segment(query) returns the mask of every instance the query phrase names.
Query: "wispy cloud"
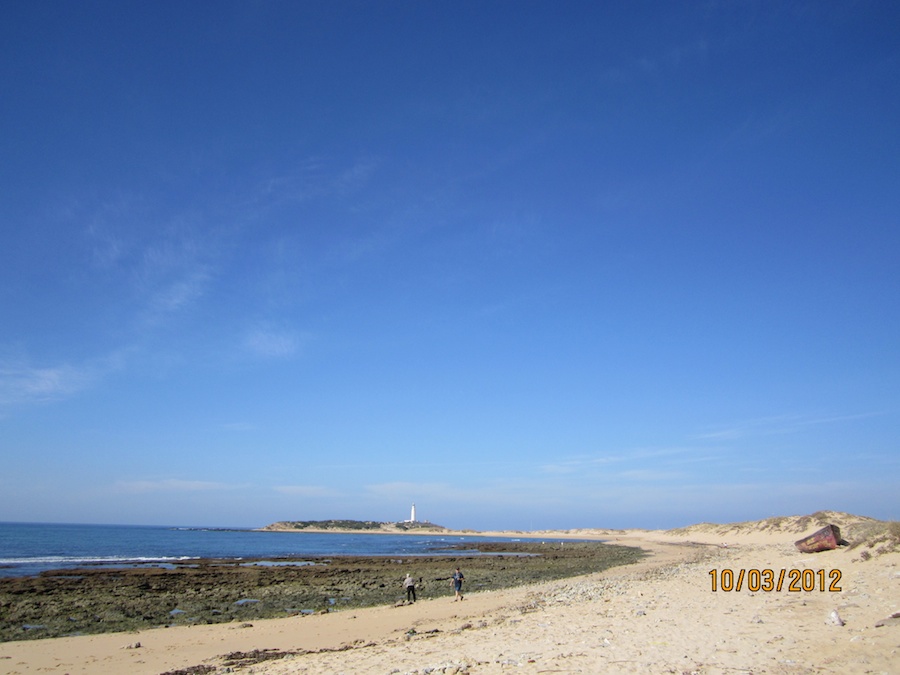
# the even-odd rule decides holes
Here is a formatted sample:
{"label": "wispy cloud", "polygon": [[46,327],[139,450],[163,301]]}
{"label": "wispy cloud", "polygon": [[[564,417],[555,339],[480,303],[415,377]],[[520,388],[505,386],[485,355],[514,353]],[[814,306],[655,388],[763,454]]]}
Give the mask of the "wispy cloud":
{"label": "wispy cloud", "polygon": [[210,235],[197,234],[187,225],[184,232],[174,228],[162,238],[143,250],[135,277],[138,292],[143,296],[145,305],[143,315],[144,323],[157,324],[170,315],[189,308],[205,295],[213,278],[212,268],[208,260],[211,256],[212,245],[205,241]]}
{"label": "wispy cloud", "polygon": [[517,503],[532,503],[537,499],[541,499],[541,492],[532,489],[520,490],[513,482],[493,483],[487,488],[483,485],[459,485],[451,483],[433,482],[425,483],[397,481],[365,485],[363,490],[367,496],[375,499],[379,504],[402,497],[419,504],[451,504],[455,503],[470,504],[492,504],[506,508]]}
{"label": "wispy cloud", "polygon": [[0,361],[0,409],[20,405],[47,403],[67,398],[91,386],[100,378],[106,374],[121,367],[125,358],[125,350],[78,365],[64,364],[49,366],[34,366],[20,360],[9,359],[5,361]]}
{"label": "wispy cloud", "polygon": [[636,482],[648,482],[675,481],[684,478],[685,474],[681,471],[642,468],[640,469],[632,469],[619,472],[615,475],[618,478]]}
{"label": "wispy cloud", "polygon": [[312,156],[298,162],[290,171],[261,180],[251,189],[240,203],[249,216],[259,216],[286,204],[303,202],[335,194],[344,195],[357,190],[366,185],[378,166],[377,161],[371,158],[361,158],[356,160],[346,168],[336,168],[327,158]]}
{"label": "wispy cloud", "polygon": [[680,69],[690,67],[696,63],[702,63],[708,58],[710,47],[709,43],[703,39],[699,39],[692,42],[674,46],[666,51],[645,55],[611,67],[601,73],[601,77],[608,82],[624,82],[647,77],[667,76]]}
{"label": "wispy cloud", "polygon": [[148,303],[148,316],[157,319],[163,316],[177,311],[191,304],[201,297],[209,281],[209,275],[203,270],[196,270],[182,278],[176,279],[158,288],[151,296]]}
{"label": "wispy cloud", "polygon": [[194,492],[219,491],[237,489],[238,486],[217,482],[194,480],[170,479],[163,479],[159,480],[118,481],[115,485],[116,492],[133,493],[131,494],[162,492]]}
{"label": "wispy cloud", "polygon": [[564,459],[553,463],[543,464],[540,468],[542,472],[550,474],[568,474],[580,472],[587,470],[630,463],[640,463],[647,460],[659,461],[665,459],[669,464],[690,461],[696,461],[697,448],[680,446],[663,448],[639,448],[611,453],[599,453],[595,455],[581,455]]}
{"label": "wispy cloud", "polygon": [[255,429],[255,427],[253,424],[245,422],[232,422],[221,425],[225,430],[238,432],[251,431]]}
{"label": "wispy cloud", "polygon": [[708,431],[694,435],[693,440],[716,441],[722,441],[735,440],[752,437],[781,435],[798,433],[812,427],[856,421],[879,416],[883,414],[879,412],[866,412],[849,414],[820,416],[793,414],[788,414],[742,421],[712,429]]}
{"label": "wispy cloud", "polygon": [[309,497],[317,497],[321,498],[337,496],[338,492],[330,488],[322,486],[300,485],[287,485],[285,486],[277,486],[272,489],[279,493],[292,496]]}
{"label": "wispy cloud", "polygon": [[[123,326],[144,329],[158,325],[171,315],[191,307],[207,293],[214,276],[211,262],[215,257],[214,234],[200,232],[189,219],[158,229],[146,227],[146,216],[136,197],[116,197],[96,207],[93,214],[77,210],[67,216],[83,223],[82,240],[95,272],[100,271],[97,283],[115,286],[117,290],[104,305],[103,317],[115,315],[115,335],[120,336]],[[137,348],[125,339],[112,353],[82,360],[64,359],[57,363],[35,365],[27,358],[0,358],[0,408],[59,400],[77,394],[126,364],[125,355]],[[91,322],[98,334],[98,344],[108,337],[99,333],[107,323],[99,319]]]}
{"label": "wispy cloud", "polygon": [[272,207],[291,202],[302,202],[325,193],[325,180],[326,165],[321,157],[309,157],[297,163],[291,172],[262,179],[251,188],[240,204],[248,213],[259,216]]}
{"label": "wispy cloud", "polygon": [[266,327],[257,327],[249,332],[244,341],[245,347],[255,355],[268,358],[288,358],[297,354],[309,336],[298,332],[274,329]]}
{"label": "wispy cloud", "polygon": [[445,491],[447,486],[440,483],[422,483],[398,481],[366,485],[365,489],[368,493],[380,496],[395,496],[399,494],[416,494],[440,492]]}
{"label": "wispy cloud", "polygon": [[86,387],[94,378],[89,370],[68,365],[49,367],[31,367],[6,364],[0,366],[0,405],[11,405],[27,403],[39,403],[63,398]]}
{"label": "wispy cloud", "polygon": [[337,192],[343,193],[354,191],[365,185],[376,170],[378,164],[373,158],[363,158],[356,161],[354,164],[337,176],[334,182],[334,188]]}
{"label": "wispy cloud", "polygon": [[132,254],[137,243],[136,233],[145,220],[146,208],[139,196],[133,193],[116,193],[108,196],[102,203],[89,206],[83,204],[75,207],[67,214],[67,218],[79,220],[85,223],[84,233],[91,256],[91,261],[97,268],[107,271],[121,265],[129,265],[133,262],[129,258]]}

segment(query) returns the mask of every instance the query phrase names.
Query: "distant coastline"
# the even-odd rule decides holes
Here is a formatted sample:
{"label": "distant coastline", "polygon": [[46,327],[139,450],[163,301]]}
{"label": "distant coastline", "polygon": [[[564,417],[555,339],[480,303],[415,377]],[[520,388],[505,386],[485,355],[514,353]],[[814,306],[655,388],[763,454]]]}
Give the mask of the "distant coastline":
{"label": "distant coastline", "polygon": [[410,534],[478,534],[471,530],[461,531],[451,530],[443,526],[425,521],[411,521],[389,522],[351,520],[342,519],[302,521],[279,521],[257,529],[261,531],[325,533],[335,533]]}

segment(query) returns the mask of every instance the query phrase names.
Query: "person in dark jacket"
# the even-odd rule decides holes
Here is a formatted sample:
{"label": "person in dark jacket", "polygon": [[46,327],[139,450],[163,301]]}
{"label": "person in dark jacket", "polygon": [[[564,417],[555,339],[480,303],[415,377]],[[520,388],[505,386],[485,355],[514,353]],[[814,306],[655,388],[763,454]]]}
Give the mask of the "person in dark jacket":
{"label": "person in dark jacket", "polygon": [[454,601],[463,601],[462,589],[462,585],[464,578],[464,576],[459,567],[457,567],[452,577],[452,581],[455,591],[455,597]]}
{"label": "person in dark jacket", "polygon": [[416,597],[415,581],[408,572],[404,580],[403,585],[406,590],[407,596],[407,602],[415,603]]}

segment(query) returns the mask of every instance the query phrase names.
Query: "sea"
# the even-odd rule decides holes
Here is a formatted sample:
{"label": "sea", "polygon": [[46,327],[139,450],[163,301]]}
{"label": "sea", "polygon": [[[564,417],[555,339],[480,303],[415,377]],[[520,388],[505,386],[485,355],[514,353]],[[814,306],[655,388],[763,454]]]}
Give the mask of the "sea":
{"label": "sea", "polygon": [[0,577],[29,576],[52,570],[91,567],[107,567],[164,566],[185,563],[195,559],[210,558],[233,560],[253,559],[265,564],[268,557],[272,564],[281,564],[278,559],[353,555],[401,558],[410,556],[476,554],[477,550],[464,548],[469,543],[501,540],[495,537],[403,534],[279,532],[218,528],[115,525],[0,523]]}

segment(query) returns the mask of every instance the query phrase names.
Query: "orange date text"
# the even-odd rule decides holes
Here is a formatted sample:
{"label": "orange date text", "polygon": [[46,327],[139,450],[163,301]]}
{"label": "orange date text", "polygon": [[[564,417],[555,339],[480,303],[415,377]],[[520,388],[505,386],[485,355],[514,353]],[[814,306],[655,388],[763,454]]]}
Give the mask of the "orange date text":
{"label": "orange date text", "polygon": [[745,590],[752,592],[814,592],[838,592],[842,590],[839,584],[843,573],[838,569],[827,570],[799,569],[737,569],[710,569],[711,587],[712,592],[738,592]]}

